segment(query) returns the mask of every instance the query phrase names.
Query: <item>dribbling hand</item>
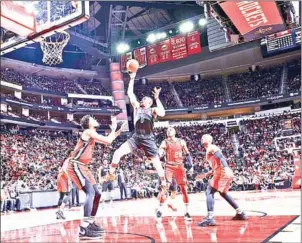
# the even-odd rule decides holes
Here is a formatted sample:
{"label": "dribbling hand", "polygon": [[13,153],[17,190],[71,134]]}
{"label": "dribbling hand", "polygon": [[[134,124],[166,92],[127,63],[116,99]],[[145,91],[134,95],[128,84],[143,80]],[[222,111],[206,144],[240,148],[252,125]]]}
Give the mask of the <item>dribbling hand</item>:
{"label": "dribbling hand", "polygon": [[233,176],[233,172],[229,167],[225,167],[225,174],[228,178],[232,178]]}
{"label": "dribbling hand", "polygon": [[195,179],[197,181],[201,181],[208,176],[206,175],[208,174],[200,174],[196,176]]}

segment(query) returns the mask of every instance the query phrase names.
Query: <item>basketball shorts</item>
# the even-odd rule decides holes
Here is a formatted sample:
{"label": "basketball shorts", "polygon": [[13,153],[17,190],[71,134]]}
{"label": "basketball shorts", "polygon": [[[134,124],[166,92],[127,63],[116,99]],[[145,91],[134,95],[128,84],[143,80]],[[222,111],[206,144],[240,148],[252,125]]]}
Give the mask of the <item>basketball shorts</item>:
{"label": "basketball shorts", "polygon": [[228,177],[224,175],[223,176],[223,172],[222,174],[214,174],[214,175],[210,181],[210,183],[211,187],[215,189],[220,192],[225,193],[227,193],[229,190],[230,189],[233,178],[232,177]]}
{"label": "basketball shorts", "polygon": [[155,137],[153,136],[147,136],[145,137],[134,134],[127,142],[128,142],[132,151],[133,152],[134,152],[138,149],[140,149],[144,150],[145,153],[148,158],[158,156],[158,149],[155,141]]}
{"label": "basketball shorts", "polygon": [[113,184],[113,182],[112,181],[106,181],[108,182],[104,182],[102,186],[102,192],[104,192],[109,191],[109,192],[113,190],[114,189]]}
{"label": "basketball shorts", "polygon": [[59,173],[57,180],[57,191],[60,192],[69,192],[71,189],[71,187],[67,176],[63,173]]}
{"label": "basketball shorts", "polygon": [[85,185],[85,179],[90,183],[93,185],[97,184],[93,175],[89,169],[88,166],[79,162],[73,160],[69,162],[67,170],[68,175],[72,181],[76,186],[78,189],[82,190],[82,189]]}
{"label": "basketball shorts", "polygon": [[166,164],[165,174],[166,180],[170,183],[172,183],[173,178],[175,178],[176,184],[179,185],[185,185],[187,184],[187,180],[186,171],[183,165],[176,165],[174,166]]}

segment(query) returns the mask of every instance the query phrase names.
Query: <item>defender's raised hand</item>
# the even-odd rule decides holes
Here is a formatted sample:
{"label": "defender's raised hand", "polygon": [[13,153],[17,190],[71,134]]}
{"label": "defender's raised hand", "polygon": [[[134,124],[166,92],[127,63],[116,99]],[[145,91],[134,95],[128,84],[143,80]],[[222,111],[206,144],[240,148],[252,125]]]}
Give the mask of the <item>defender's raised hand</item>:
{"label": "defender's raised hand", "polygon": [[159,97],[160,91],[161,93],[161,88],[157,89],[158,88],[154,87],[153,92],[152,92],[154,96],[155,99],[158,99]]}

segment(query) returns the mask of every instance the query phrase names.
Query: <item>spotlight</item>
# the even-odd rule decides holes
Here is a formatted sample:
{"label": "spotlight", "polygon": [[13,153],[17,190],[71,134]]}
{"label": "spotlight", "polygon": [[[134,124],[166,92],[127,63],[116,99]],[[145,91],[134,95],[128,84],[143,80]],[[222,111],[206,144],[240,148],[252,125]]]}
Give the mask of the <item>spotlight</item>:
{"label": "spotlight", "polygon": [[155,34],[152,33],[148,35],[147,40],[148,42],[152,43],[156,41],[156,37]]}
{"label": "spotlight", "polygon": [[173,32],[173,30],[169,30],[169,34],[172,34]]}
{"label": "spotlight", "polygon": [[167,34],[164,32],[162,32],[161,35],[161,39],[163,39],[167,37]]}
{"label": "spotlight", "polygon": [[130,49],[130,46],[126,43],[119,43],[117,46],[117,52],[120,54],[122,54],[126,52]]}
{"label": "spotlight", "polygon": [[205,26],[207,22],[207,20],[203,18],[204,19],[200,19],[198,23],[200,26]]}
{"label": "spotlight", "polygon": [[192,21],[188,21],[181,23],[179,27],[180,32],[183,33],[187,33],[193,30],[194,29],[194,25]]}
{"label": "spotlight", "polygon": [[162,38],[162,33],[157,33],[156,36],[157,41],[158,40]]}

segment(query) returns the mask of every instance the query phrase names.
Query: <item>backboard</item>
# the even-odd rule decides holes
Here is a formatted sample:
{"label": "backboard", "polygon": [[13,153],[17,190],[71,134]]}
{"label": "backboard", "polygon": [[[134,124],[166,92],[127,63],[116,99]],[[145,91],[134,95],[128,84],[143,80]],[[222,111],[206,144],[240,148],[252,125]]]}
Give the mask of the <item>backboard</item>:
{"label": "backboard", "polygon": [[56,1],[57,0],[47,1],[43,0],[41,1],[1,1],[1,55],[5,54],[32,43],[37,42],[44,38],[52,35],[57,32],[59,32],[80,24],[88,20],[89,18],[89,1],[78,1],[74,0]]}

